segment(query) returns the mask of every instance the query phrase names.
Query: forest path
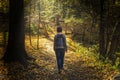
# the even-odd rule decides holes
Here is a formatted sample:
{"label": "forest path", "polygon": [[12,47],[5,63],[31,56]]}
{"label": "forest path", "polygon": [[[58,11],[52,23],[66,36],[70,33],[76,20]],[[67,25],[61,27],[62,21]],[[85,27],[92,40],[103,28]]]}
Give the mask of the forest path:
{"label": "forest path", "polygon": [[[41,49],[37,50],[33,49],[30,45],[28,36],[27,38],[26,36],[26,50],[28,54],[28,55],[32,56],[35,60],[28,60],[29,64],[26,68],[18,63],[15,63],[3,64],[3,62],[0,62],[0,80],[110,80],[111,77],[116,73],[114,70],[114,69],[109,68],[109,65],[101,65],[101,66],[95,62],[100,63],[96,61],[95,60],[92,55],[83,55],[83,53],[76,53],[74,52],[69,48],[67,53],[65,55],[64,69],[61,74],[58,74],[58,72],[56,60],[55,54],[53,50],[53,36],[50,36],[50,38],[46,38],[40,37],[40,41],[39,48]],[[36,40],[37,40],[36,37],[33,37],[32,40],[33,45],[35,48]],[[69,41],[72,41],[68,38],[67,37],[68,47],[73,47],[75,46],[70,46],[69,44],[73,43]]]}
{"label": "forest path", "polygon": [[[31,50],[27,48],[28,53],[29,53],[37,60],[34,62],[38,64],[37,65],[41,66],[44,70],[41,72],[45,75],[44,76],[38,75],[39,77],[36,79],[34,80],[39,80],[40,77],[42,78],[40,80],[109,80],[111,75],[115,71],[111,70],[111,72],[109,69],[104,71],[108,71],[110,73],[107,73],[103,71],[101,71],[105,68],[106,70],[106,66],[99,66],[99,61],[98,64],[94,64],[96,63],[95,59],[91,58],[94,56],[90,55],[92,56],[85,55],[87,56],[81,54],[73,52],[70,48],[68,48],[68,50],[66,54],[65,53],[64,69],[61,74],[58,74],[58,72],[56,60],[55,54],[53,50],[53,41],[54,35],[53,35],[51,36],[49,37],[51,38],[40,38],[40,45],[41,45],[39,50],[35,52],[34,50],[30,52],[29,51]],[[70,47],[70,45],[72,43],[70,38],[68,36],[67,41],[68,47]],[[41,71],[41,69],[39,70],[38,68],[38,71]],[[71,47],[75,47],[73,46],[71,46]]]}
{"label": "forest path", "polygon": [[[74,52],[73,52],[68,49],[68,51],[65,55],[64,67],[64,71],[60,74],[58,74],[58,72],[56,60],[55,54],[53,50],[53,36],[51,37],[49,38],[51,39],[47,38],[49,39],[45,38],[41,38],[40,41],[41,41],[40,45],[42,46],[40,46],[42,50],[38,51],[40,52],[35,52],[33,53],[33,51],[29,53],[32,53],[31,55],[35,57],[34,58],[37,60],[35,62],[40,66],[44,67],[46,70],[46,72],[43,71],[44,74],[47,74],[47,76],[42,76],[43,78],[41,79],[46,80],[90,80],[90,76],[92,76],[94,75],[89,75],[92,73],[88,71],[92,69],[93,68],[89,68],[89,70],[87,69],[88,68],[83,66],[87,63],[84,63],[84,60],[83,62],[79,54],[74,54]],[[96,78],[93,77],[94,79],[97,78],[99,77],[94,77]],[[28,49],[27,51],[29,51]],[[88,74],[89,76],[87,76]]]}

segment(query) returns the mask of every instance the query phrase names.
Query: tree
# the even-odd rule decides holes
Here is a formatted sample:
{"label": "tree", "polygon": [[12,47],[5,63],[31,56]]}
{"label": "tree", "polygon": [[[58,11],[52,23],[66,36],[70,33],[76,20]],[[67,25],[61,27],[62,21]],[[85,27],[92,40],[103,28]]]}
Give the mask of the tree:
{"label": "tree", "polygon": [[115,64],[117,57],[118,57],[120,56],[116,54],[119,52],[119,47],[120,45],[119,44],[120,40],[119,42],[120,38],[120,26],[119,28],[120,24],[120,18],[119,20],[120,14],[119,16],[120,12],[120,3],[119,5],[117,0],[111,0],[111,3],[110,1],[108,7],[107,5],[108,11],[107,10],[108,14],[108,20],[109,20],[107,24],[108,25],[110,26],[107,26],[107,31],[109,31],[105,33],[109,33],[106,37],[109,39],[105,42],[108,42],[108,45],[106,45],[107,49],[106,47],[107,51],[105,52],[107,53],[107,57],[111,60],[113,65]]}
{"label": "tree", "polygon": [[100,10],[100,24],[99,37],[100,35],[99,41],[100,39],[99,46],[100,44],[99,48],[100,46],[99,50],[100,48],[100,54],[103,56],[101,57],[105,57],[105,48],[104,43],[105,45],[104,38],[104,34],[105,32],[104,25],[103,21],[104,23],[103,19],[104,11],[104,0],[101,0],[101,4],[99,5],[101,5]]}
{"label": "tree", "polygon": [[10,9],[9,12],[9,31],[8,42],[7,49],[5,53],[4,58],[5,62],[10,62],[17,61],[22,63],[26,63],[26,61],[27,57],[28,57],[26,52],[25,49],[25,44],[24,39],[25,41],[24,28],[24,0],[9,0]]}

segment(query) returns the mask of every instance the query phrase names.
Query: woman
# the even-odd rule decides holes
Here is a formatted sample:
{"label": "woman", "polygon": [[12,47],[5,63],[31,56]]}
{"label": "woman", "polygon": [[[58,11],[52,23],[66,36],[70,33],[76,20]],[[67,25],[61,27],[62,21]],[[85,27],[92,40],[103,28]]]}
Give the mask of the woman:
{"label": "woman", "polygon": [[64,34],[62,32],[62,27],[58,26],[60,27],[57,27],[57,33],[54,37],[54,49],[56,56],[58,68],[58,72],[61,73],[62,68],[63,70],[64,59],[65,51],[67,51],[66,38]]}

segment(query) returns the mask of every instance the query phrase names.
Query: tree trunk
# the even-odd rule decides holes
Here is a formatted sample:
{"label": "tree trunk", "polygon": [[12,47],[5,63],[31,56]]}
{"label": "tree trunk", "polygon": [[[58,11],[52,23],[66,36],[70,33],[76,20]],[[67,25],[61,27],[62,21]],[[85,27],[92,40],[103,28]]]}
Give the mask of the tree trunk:
{"label": "tree trunk", "polygon": [[86,28],[84,24],[84,26],[82,36],[82,42],[85,43],[85,38]]}
{"label": "tree trunk", "polygon": [[30,45],[32,46],[31,33],[31,2],[29,5],[30,12],[29,10],[29,35]]}
{"label": "tree trunk", "polygon": [[99,45],[100,43],[100,49],[99,47],[100,51],[100,55],[103,57],[105,57],[105,45],[104,47],[105,42],[105,38],[104,33],[105,33],[104,22],[103,16],[104,12],[104,0],[101,0],[101,5],[100,18],[100,30],[99,34],[100,38]]}
{"label": "tree trunk", "polygon": [[24,28],[24,0],[9,0],[10,9],[9,16],[9,31],[8,42],[7,49],[5,53],[4,58],[5,62],[11,62],[16,61],[20,62],[25,63],[27,58],[27,54],[25,50],[25,44],[24,39],[25,41]]}
{"label": "tree trunk", "polygon": [[93,15],[92,16],[92,22],[90,32],[90,44],[93,44],[94,43],[93,39],[94,41],[93,36],[93,28],[95,28],[96,19],[94,18],[96,18],[95,14]]}
{"label": "tree trunk", "polygon": [[120,41],[119,43],[120,31],[120,24],[119,22],[116,28],[112,37],[110,48],[109,53],[108,51],[108,56],[111,61],[112,61],[113,65],[115,64],[116,57],[115,52],[117,51]]}
{"label": "tree trunk", "polygon": [[3,33],[3,40],[4,50],[5,52],[6,48],[7,38],[6,39],[7,35],[7,32],[5,30]]}
{"label": "tree trunk", "polygon": [[56,15],[56,26],[59,26],[60,25],[59,16],[60,15]]}

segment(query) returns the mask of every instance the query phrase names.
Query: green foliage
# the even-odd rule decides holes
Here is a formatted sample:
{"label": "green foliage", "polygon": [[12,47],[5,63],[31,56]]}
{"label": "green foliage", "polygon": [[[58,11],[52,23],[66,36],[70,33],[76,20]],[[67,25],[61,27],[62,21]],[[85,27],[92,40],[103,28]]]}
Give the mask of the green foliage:
{"label": "green foliage", "polygon": [[[101,0],[98,0],[96,3],[96,0],[36,0],[32,0],[29,5],[25,7],[26,14],[24,15],[28,16],[29,14],[31,21],[31,31],[33,34],[37,34],[37,28],[39,25],[40,23],[44,22],[44,23],[49,25],[50,26],[55,26],[56,19],[56,15],[59,15],[59,20],[64,22],[62,24],[64,28],[66,24],[69,32],[72,27],[73,29],[73,39],[77,40],[75,41],[91,44],[98,44],[96,45],[98,46],[94,45],[88,49],[91,51],[97,53],[99,52],[98,41],[99,43],[99,36],[103,34],[99,34],[100,20],[100,13],[101,3],[100,5]],[[103,40],[106,40],[103,42],[105,42],[104,44],[106,52],[105,55],[108,54],[110,47],[110,43],[112,44],[111,39],[112,41],[113,35],[116,35],[115,31],[116,27],[116,23],[117,25],[119,22],[119,17],[120,11],[119,0],[115,0],[115,2],[112,0],[106,0],[103,6],[104,7],[103,12],[103,17],[105,32],[103,35],[105,35]],[[74,48],[70,48],[72,49],[76,52],[86,53],[86,48],[84,51],[84,48],[78,46],[78,43],[77,45],[75,44],[77,46],[74,50]],[[47,30],[51,31],[53,29],[47,28]],[[26,0],[25,0],[27,4],[30,1]],[[41,25],[39,26],[43,27],[43,25]],[[118,33],[120,32],[119,30]],[[111,54],[113,54],[112,52]]]}
{"label": "green foliage", "polygon": [[66,18],[65,21],[65,23],[70,24],[77,24],[80,23],[78,24],[83,23],[83,19],[78,19],[73,16],[69,17],[71,18]]}
{"label": "green foliage", "polygon": [[71,40],[69,40],[68,43],[69,46],[71,50],[72,50],[76,53],[80,53],[82,55],[87,55],[93,51],[95,50],[95,49],[91,47],[91,48],[84,47],[82,44],[83,43],[78,43]]}
{"label": "green foliage", "polygon": [[89,47],[89,51],[95,53],[97,53],[98,55],[99,51],[99,45],[95,44],[97,45],[91,45],[91,47]]}
{"label": "green foliage", "polygon": [[53,33],[54,31],[52,27],[51,26],[47,26],[47,31]]}
{"label": "green foliage", "polygon": [[115,4],[119,6],[120,6],[120,1],[118,0],[116,0]]}
{"label": "green foliage", "polygon": [[37,33],[37,29],[38,30],[37,26],[33,25],[35,24],[30,24],[30,29],[31,27],[30,32],[34,35],[38,34]]}
{"label": "green foliage", "polygon": [[2,0],[0,2],[0,12],[4,13],[8,13],[9,7],[8,9],[9,3],[9,1],[7,0],[2,1]]}

